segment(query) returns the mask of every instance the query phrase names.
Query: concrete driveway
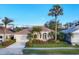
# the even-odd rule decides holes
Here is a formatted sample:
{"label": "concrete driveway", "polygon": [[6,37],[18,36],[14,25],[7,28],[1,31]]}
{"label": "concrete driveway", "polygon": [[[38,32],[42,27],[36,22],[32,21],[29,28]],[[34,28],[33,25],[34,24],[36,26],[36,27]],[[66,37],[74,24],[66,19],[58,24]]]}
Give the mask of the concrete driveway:
{"label": "concrete driveway", "polygon": [[22,54],[22,50],[25,46],[25,43],[17,42],[5,48],[1,48],[0,51],[0,55],[22,55],[23,53]]}

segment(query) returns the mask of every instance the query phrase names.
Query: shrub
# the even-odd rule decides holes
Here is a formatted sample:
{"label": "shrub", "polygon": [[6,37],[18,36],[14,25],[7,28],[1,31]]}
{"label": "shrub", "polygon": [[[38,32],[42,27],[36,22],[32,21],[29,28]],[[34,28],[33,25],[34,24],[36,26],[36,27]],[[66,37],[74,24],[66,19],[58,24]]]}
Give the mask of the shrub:
{"label": "shrub", "polygon": [[72,46],[76,47],[79,47],[79,45],[78,44],[76,44]]}
{"label": "shrub", "polygon": [[47,40],[48,43],[55,43],[55,40],[51,39]]}
{"label": "shrub", "polygon": [[60,41],[61,40],[56,40],[56,44],[57,42],[59,45]]}
{"label": "shrub", "polygon": [[3,46],[8,46],[14,43],[15,42],[17,41],[15,40],[9,40],[2,43]]}
{"label": "shrub", "polygon": [[27,41],[25,47],[28,46],[26,47],[31,47],[32,45],[32,43],[28,42]]}
{"label": "shrub", "polygon": [[33,42],[31,43],[36,44],[42,44],[46,43],[46,41],[38,40],[40,39],[36,39],[31,41]]}
{"label": "shrub", "polygon": [[65,37],[65,33],[61,32],[58,32],[57,39],[61,41],[64,41]]}
{"label": "shrub", "polygon": [[33,42],[28,41],[28,43],[27,41],[25,46],[30,47],[33,45],[31,44],[44,44],[48,42],[44,41],[37,39],[39,40],[35,39],[33,40],[31,41]]}
{"label": "shrub", "polygon": [[60,43],[60,40],[56,40],[56,42],[54,39],[50,39],[46,42],[49,43]]}

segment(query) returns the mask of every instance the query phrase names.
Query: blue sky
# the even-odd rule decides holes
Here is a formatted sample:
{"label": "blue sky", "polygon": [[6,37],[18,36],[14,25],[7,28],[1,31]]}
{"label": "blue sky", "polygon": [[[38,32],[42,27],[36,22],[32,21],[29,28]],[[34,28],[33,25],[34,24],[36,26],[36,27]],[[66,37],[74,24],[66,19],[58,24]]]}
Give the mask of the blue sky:
{"label": "blue sky", "polygon": [[[54,19],[50,16],[48,16],[48,12],[50,8],[51,8],[53,4],[0,4],[0,18],[6,17],[5,16],[14,20],[14,22],[13,23],[18,26],[25,25],[42,25],[46,22],[52,20],[50,19]],[[72,4],[64,4],[60,6],[62,7],[64,11],[62,12],[64,13],[63,16],[59,16],[58,19],[59,20],[61,20],[59,21],[63,23],[63,24],[67,22],[71,22],[77,20],[79,20],[79,5],[75,4],[76,5]]]}

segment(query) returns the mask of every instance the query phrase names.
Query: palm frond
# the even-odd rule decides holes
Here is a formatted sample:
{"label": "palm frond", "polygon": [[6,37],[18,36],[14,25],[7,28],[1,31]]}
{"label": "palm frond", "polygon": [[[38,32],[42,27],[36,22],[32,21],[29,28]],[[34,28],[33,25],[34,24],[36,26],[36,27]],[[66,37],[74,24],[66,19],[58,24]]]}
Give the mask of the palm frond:
{"label": "palm frond", "polygon": [[54,5],[53,8],[50,9],[48,15],[50,16],[54,16],[57,15],[55,16],[62,15],[63,15],[63,10],[60,5]]}
{"label": "palm frond", "polygon": [[1,21],[6,25],[10,23],[14,21],[6,17],[3,17],[5,18]]}

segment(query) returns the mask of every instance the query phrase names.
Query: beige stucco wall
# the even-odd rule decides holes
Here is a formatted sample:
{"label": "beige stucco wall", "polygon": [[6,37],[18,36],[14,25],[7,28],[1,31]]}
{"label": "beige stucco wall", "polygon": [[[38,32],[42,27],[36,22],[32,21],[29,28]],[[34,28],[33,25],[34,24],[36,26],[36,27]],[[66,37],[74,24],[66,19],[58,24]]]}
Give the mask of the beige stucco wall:
{"label": "beige stucco wall", "polygon": [[[6,41],[7,39],[5,41],[4,35],[5,34],[0,34],[1,37],[2,35],[2,38],[0,40],[4,41],[2,42]],[[10,35],[14,35],[12,34],[6,34],[7,38],[11,38],[10,37]]]}
{"label": "beige stucco wall", "polygon": [[[40,34],[36,32],[34,34],[38,35],[37,36],[37,39],[45,41],[49,40],[51,37],[48,37],[49,33],[50,32],[42,31],[41,30]],[[46,33],[46,39],[43,38],[43,34]],[[40,39],[40,35],[41,33],[41,37]]]}

